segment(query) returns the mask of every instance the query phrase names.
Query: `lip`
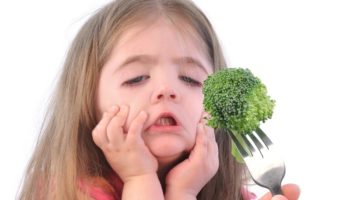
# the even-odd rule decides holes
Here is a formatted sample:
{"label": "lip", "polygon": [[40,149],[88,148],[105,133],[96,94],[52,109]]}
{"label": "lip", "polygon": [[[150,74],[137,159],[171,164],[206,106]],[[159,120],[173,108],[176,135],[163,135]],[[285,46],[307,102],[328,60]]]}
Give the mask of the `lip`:
{"label": "lip", "polygon": [[[182,126],[180,122],[176,116],[176,115],[170,112],[165,112],[161,113],[151,120],[151,124],[146,130],[150,133],[177,133],[181,131],[182,130]],[[161,126],[155,125],[156,121],[161,117],[165,117],[163,116],[171,117],[176,121],[176,125],[168,126]]]}
{"label": "lip", "polygon": [[182,127],[180,126],[158,126],[152,125],[147,129],[149,133],[177,133],[182,130]]}

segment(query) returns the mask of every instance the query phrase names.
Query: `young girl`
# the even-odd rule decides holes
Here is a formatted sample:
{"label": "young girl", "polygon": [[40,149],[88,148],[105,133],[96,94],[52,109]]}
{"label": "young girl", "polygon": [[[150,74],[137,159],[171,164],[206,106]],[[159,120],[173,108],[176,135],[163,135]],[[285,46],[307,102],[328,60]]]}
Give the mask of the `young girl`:
{"label": "young girl", "polygon": [[[204,123],[202,84],[208,75],[226,66],[220,46],[210,23],[201,11],[189,1],[183,0],[119,0],[110,3],[98,11],[82,28],[76,37],[67,56],[38,144],[30,162],[19,199],[170,199],[232,199],[236,200],[249,198],[244,187],[244,166],[236,162],[230,152],[230,138],[221,130],[213,130]],[[284,188],[285,195],[292,199],[297,199],[298,193],[296,186],[290,185]],[[267,194],[263,199],[272,199]],[[284,199],[282,195],[273,198]]]}

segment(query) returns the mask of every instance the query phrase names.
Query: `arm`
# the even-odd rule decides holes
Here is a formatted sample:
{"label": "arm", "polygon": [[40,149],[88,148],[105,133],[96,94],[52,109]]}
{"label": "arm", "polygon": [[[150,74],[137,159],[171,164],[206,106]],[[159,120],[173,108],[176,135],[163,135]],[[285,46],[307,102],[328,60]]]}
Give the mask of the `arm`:
{"label": "arm", "polygon": [[147,118],[147,114],[144,112],[140,112],[138,116],[131,122],[130,127],[127,133],[124,133],[124,129],[128,113],[128,106],[123,106],[120,109],[116,106],[104,114],[101,120],[93,131],[93,139],[95,143],[103,152],[108,162],[113,169],[119,176],[124,183],[122,198],[127,200],[140,199],[140,197],[145,200],[151,199],[153,200],[164,199],[162,189],[156,172],[158,167],[157,161],[146,146],[141,136],[143,126]]}
{"label": "arm", "polygon": [[218,148],[216,143],[215,138],[214,130],[210,128],[205,126],[203,122],[200,122],[197,129],[197,133],[196,142],[195,146],[190,154],[189,158],[185,160],[173,168],[168,174],[166,178],[166,190],[165,199],[170,200],[176,200],[180,199],[185,200],[194,200],[200,191],[210,179],[214,176],[218,169],[219,164],[218,155]]}
{"label": "arm", "polygon": [[168,200],[179,200],[177,199],[186,200],[196,200],[196,195],[186,192],[188,191],[183,191],[180,189],[174,188],[170,188],[166,190],[165,199]]}
{"label": "arm", "polygon": [[144,199],[157,200],[164,199],[163,193],[162,190],[157,174],[144,174],[146,175],[142,175],[135,177],[130,178],[129,180],[124,183],[122,198],[124,200],[140,199],[141,196],[143,200]]}

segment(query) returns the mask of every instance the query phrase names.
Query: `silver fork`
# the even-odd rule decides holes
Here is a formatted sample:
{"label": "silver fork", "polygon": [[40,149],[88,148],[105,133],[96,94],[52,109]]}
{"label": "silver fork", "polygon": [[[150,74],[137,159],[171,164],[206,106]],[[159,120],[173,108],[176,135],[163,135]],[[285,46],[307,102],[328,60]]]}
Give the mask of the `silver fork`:
{"label": "silver fork", "polygon": [[[241,144],[235,135],[230,132],[230,135],[239,152],[244,160],[250,173],[253,180],[256,184],[269,189],[272,195],[282,194],[281,185],[283,179],[285,174],[285,165],[283,160],[276,150],[272,142],[262,130],[259,127],[254,133],[250,134],[244,134],[246,135],[241,137],[248,148],[248,150],[244,149]],[[257,135],[258,137],[254,136]]]}

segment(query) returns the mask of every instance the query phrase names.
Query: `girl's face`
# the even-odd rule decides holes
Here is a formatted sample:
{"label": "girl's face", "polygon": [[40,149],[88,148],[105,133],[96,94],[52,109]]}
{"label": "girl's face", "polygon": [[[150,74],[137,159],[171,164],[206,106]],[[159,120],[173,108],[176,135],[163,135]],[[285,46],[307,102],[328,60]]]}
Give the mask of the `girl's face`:
{"label": "girl's face", "polygon": [[142,110],[148,112],[148,118],[143,128],[142,137],[150,150],[159,161],[170,162],[192,149],[195,143],[197,125],[203,114],[203,101],[202,86],[203,82],[212,71],[212,67],[198,39],[194,40],[194,36],[185,35],[164,18],[150,24],[139,23],[126,30],[115,45],[108,60],[103,67],[99,82],[97,97],[97,110],[100,115],[114,105],[128,105],[129,113],[125,127],[126,132],[134,119]]}

